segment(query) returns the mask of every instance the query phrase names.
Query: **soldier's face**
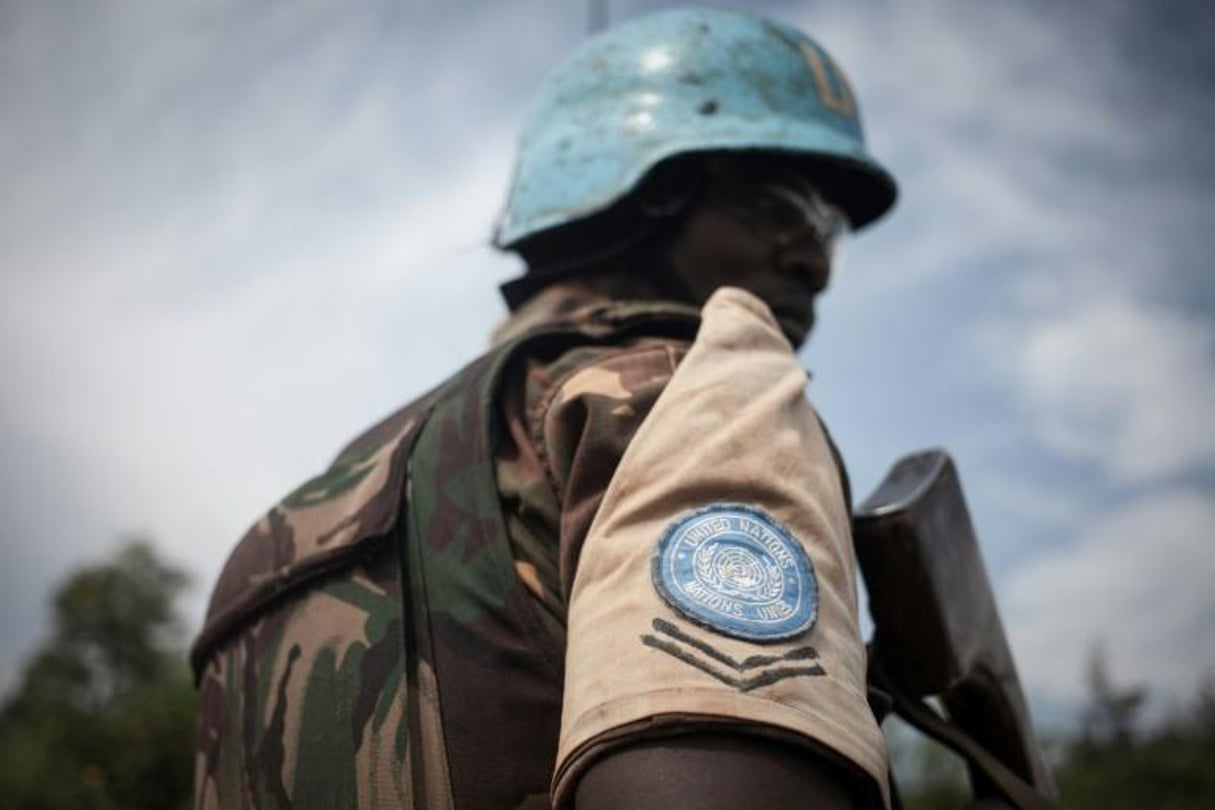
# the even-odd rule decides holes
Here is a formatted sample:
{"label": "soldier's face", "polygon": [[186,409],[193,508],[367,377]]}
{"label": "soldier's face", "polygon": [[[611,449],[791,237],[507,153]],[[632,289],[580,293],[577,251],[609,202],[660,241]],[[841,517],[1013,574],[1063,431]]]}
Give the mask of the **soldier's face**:
{"label": "soldier's face", "polygon": [[847,223],[833,223],[831,210],[812,211],[810,196],[800,200],[797,189],[783,187],[773,177],[750,173],[743,175],[728,175],[714,180],[702,201],[689,213],[672,246],[671,258],[676,273],[701,303],[721,286],[734,286],[748,290],[768,303],[787,338],[796,346],[803,341],[815,322],[815,297],[826,288],[830,278],[832,244]]}

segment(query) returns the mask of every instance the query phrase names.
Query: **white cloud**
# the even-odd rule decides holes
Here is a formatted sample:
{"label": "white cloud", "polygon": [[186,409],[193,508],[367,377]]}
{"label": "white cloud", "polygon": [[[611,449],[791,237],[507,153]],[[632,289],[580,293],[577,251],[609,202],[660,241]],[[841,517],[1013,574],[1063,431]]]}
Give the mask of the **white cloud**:
{"label": "white cloud", "polygon": [[[1022,547],[1028,539],[1040,534],[1054,534],[1083,520],[1086,506],[1078,500],[1074,492],[1049,485],[1020,475],[1014,470],[996,469],[982,471],[973,488],[977,499],[981,499],[993,509],[997,509],[1005,515],[1014,516],[1021,536],[1018,541]],[[1000,550],[1007,553],[1016,553],[1017,547]]]}
{"label": "white cloud", "polygon": [[[36,435],[48,450],[73,460],[72,477],[92,481],[77,508],[103,515],[112,528],[147,528],[208,580],[246,524],[283,492],[325,463],[348,437],[409,395],[454,369],[481,346],[498,311],[490,281],[504,269],[485,248],[474,251],[495,208],[505,166],[503,139],[488,140],[495,147],[477,156],[436,195],[370,221],[319,255],[284,250],[273,270],[249,267],[249,276],[207,302],[175,302],[175,283],[151,284],[142,266],[169,266],[200,247],[189,232],[163,242],[84,244],[64,261],[88,261],[106,272],[85,279],[52,271],[40,282],[24,283],[21,298],[6,305],[4,366],[13,385],[1,396],[8,426]],[[451,314],[478,325],[452,337]],[[110,534],[76,540],[95,549],[111,544]],[[478,283],[484,285],[480,295],[461,291]]]}
{"label": "white cloud", "polygon": [[[1187,474],[1210,474],[1215,456],[1215,328],[1208,314],[1168,304],[1186,298],[1184,267],[1205,265],[1212,198],[1197,163],[1163,150],[1196,141],[1193,122],[1210,101],[1128,60],[1123,35],[1154,43],[1132,4],[1107,1],[1077,25],[1078,12],[948,2],[888,5],[872,16],[845,2],[787,8],[853,71],[873,148],[902,181],[902,200],[890,222],[863,236],[839,286],[856,313],[832,311],[825,320],[862,322],[875,337],[858,336],[882,355],[841,359],[835,378],[848,380],[851,369],[898,364],[916,372],[893,376],[915,388],[887,391],[882,427],[839,436],[845,450],[892,429],[972,452],[960,465],[987,477],[967,482],[984,506],[1007,519],[989,535],[1008,538],[995,554],[1022,567],[995,572],[1004,589],[1023,674],[1042,696],[1081,699],[1088,647],[1105,637],[1115,648],[1115,671],[1178,695],[1195,686],[1194,665],[1211,666],[1211,657],[1194,645],[1196,616],[1210,618],[1212,569],[1207,540],[1212,498]],[[1098,519],[1103,502],[1133,498],[1073,546],[1044,551],[1045,542]],[[1179,494],[1161,490],[1161,482],[1195,487]],[[957,334],[955,341],[929,339],[932,334]],[[984,422],[974,403],[991,411]],[[975,514],[980,526],[993,515]]]}
{"label": "white cloud", "polygon": [[[51,468],[22,478],[22,549],[1,587],[9,604],[32,604],[49,574],[108,547],[118,531],[146,528],[199,574],[195,612],[230,545],[259,510],[328,459],[349,435],[476,353],[501,309],[490,285],[511,270],[483,245],[504,186],[515,127],[540,76],[582,33],[584,8],[531,1],[478,5],[467,17],[398,3],[156,6],[120,1],[94,12],[48,3],[0,9],[0,155],[7,181],[0,190],[0,434]],[[1117,44],[1025,7],[958,2],[934,4],[769,3],[822,38],[855,78],[874,148],[905,184],[903,203],[891,222],[861,240],[827,321],[866,325],[850,346],[830,342],[839,413],[865,416],[843,440],[845,455],[885,461],[914,435],[951,443],[957,436],[910,418],[906,402],[919,396],[926,420],[941,412],[930,392],[953,401],[991,384],[1021,406],[1017,437],[1036,431],[1049,455],[1092,460],[1115,482],[1140,482],[1198,465],[1211,454],[1211,330],[1206,323],[1135,295],[1144,265],[1168,269],[1181,247],[1153,239],[1163,226],[1200,217],[1185,175],[1153,174],[1129,194],[1067,155],[1138,165],[1167,121],[1145,128]],[[957,356],[923,351],[922,337],[942,321],[942,289],[963,279],[998,287],[1006,328],[973,323],[991,379],[945,380],[939,369],[958,367]],[[972,485],[1029,527],[1070,525],[1083,508],[1064,486],[1047,501],[1011,467],[1001,479]],[[1055,592],[1017,584],[1017,641],[1059,653],[1043,615],[1059,605]],[[1079,664],[1042,662],[1036,652],[1022,667],[1061,694],[1078,687]],[[1195,517],[1194,496],[1135,503],[1165,525]],[[1111,569],[1118,577],[1122,558],[1085,543],[1051,558]],[[1013,256],[1024,270],[1016,284],[989,275],[991,264]],[[1174,556],[1193,561],[1201,551],[1176,538]],[[1138,238],[1117,243],[1110,233],[1131,222]],[[893,333],[885,319],[906,318],[909,338]],[[622,0],[616,16],[655,4]],[[1077,662],[1090,639],[1076,636]],[[1101,629],[1086,619],[1077,635]]]}
{"label": "white cloud", "polygon": [[1085,186],[1076,169],[1058,156],[1061,151],[1127,160],[1144,149],[1145,134],[1120,124],[1121,108],[1103,102],[1109,60],[1077,53],[1070,29],[1019,7],[977,7],[961,1],[932,5],[896,4],[874,14],[861,14],[849,3],[791,9],[789,14],[822,39],[855,74],[872,150],[902,180],[901,201],[889,226],[877,229],[876,240],[890,246],[885,255],[855,271],[872,295],[908,296],[950,277],[976,273],[1011,255],[1056,256],[1076,242],[1073,202]]}
{"label": "white cloud", "polygon": [[1094,293],[1008,328],[994,349],[1007,359],[1006,368],[1012,369],[1011,387],[1021,398],[1045,447],[1062,456],[1096,462],[1118,483],[1141,483],[1210,467],[1215,461],[1215,326],[1205,319],[1129,300],[1116,294]]}
{"label": "white cloud", "polygon": [[[354,433],[476,354],[501,310],[493,286],[511,266],[487,248],[489,229],[504,190],[514,135],[488,82],[471,86],[467,52],[486,53],[504,30],[502,8],[475,23],[430,36],[397,19],[398,43],[383,36],[374,17],[349,12],[317,29],[317,11],[147,15],[133,8],[106,23],[105,37],[81,37],[81,60],[95,64],[95,94],[41,94],[33,88],[41,80],[74,88],[90,84],[71,67],[43,58],[75,30],[49,11],[23,17],[21,42],[44,46],[3,51],[11,59],[0,158],[14,170],[1,195],[0,282],[0,413],[5,443],[38,458],[7,457],[3,472],[21,478],[20,535],[4,534],[10,566],[2,584],[9,616],[0,650],[0,686],[11,670],[10,656],[39,630],[35,605],[52,574],[109,549],[122,531],[145,530],[199,577],[190,609],[196,619],[222,560],[248,524],[284,492],[321,467]],[[549,15],[536,27],[553,49],[561,16]],[[412,60],[432,57],[425,82]],[[56,470],[34,477],[20,469],[49,465]],[[505,59],[504,70],[522,70],[516,59]],[[429,139],[447,138],[441,153]],[[146,37],[152,48],[129,48]]]}
{"label": "white cloud", "polygon": [[1209,642],[1210,623],[1215,617],[1215,546],[1209,542],[1209,528],[1215,524],[1215,501],[1200,491],[1181,489],[1147,495],[1116,506],[1097,520],[1068,547],[1043,553],[1013,572],[1003,590],[1006,620],[1023,677],[1034,694],[1074,705],[1085,697],[1084,673],[1090,652],[1098,642],[1107,647],[1112,674],[1118,682],[1150,685],[1156,696],[1185,696],[1215,670],[1215,649]]}

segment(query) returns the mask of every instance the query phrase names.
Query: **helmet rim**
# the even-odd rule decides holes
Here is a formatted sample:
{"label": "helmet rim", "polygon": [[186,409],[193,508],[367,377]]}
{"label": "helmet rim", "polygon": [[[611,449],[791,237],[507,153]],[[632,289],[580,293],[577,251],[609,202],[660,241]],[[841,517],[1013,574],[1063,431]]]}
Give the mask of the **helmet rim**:
{"label": "helmet rim", "polygon": [[493,235],[493,244],[508,251],[546,232],[594,217],[630,197],[659,164],[679,156],[708,153],[753,152],[785,154],[814,165],[815,180],[827,181],[819,189],[849,217],[853,230],[863,228],[889,210],[898,195],[895,180],[866,150],[859,112],[847,79],[825,50],[804,33],[781,23],[743,13],[709,9],[685,9],[645,15],[591,37],[550,73],[520,139],[508,196]]}
{"label": "helmet rim", "polygon": [[[512,184],[511,196],[494,233],[493,242],[500,249],[511,250],[523,242],[576,221],[590,218],[605,211],[637,190],[646,176],[663,162],[679,157],[720,153],[764,153],[787,156],[825,167],[835,167],[847,173],[848,180],[834,188],[820,188],[826,198],[840,207],[848,218],[853,231],[860,230],[878,219],[891,209],[897,200],[897,183],[889,172],[860,149],[854,149],[852,155],[840,154],[848,145],[845,138],[839,137],[839,152],[823,144],[831,135],[829,128],[805,126],[787,128],[784,137],[775,136],[759,143],[751,133],[740,134],[733,140],[709,133],[705,137],[656,144],[646,159],[626,167],[618,187],[628,189],[622,194],[605,193],[576,208],[554,206],[518,217],[520,207],[515,197],[523,193],[517,182]],[[810,133],[796,130],[813,129]],[[816,146],[806,146],[807,140]]]}

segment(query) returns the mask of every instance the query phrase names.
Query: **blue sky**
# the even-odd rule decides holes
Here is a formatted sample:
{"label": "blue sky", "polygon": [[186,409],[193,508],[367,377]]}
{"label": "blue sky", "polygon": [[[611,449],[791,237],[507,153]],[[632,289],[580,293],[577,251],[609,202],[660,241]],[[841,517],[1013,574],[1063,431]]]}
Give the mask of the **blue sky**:
{"label": "blue sky", "polygon": [[[475,356],[503,311],[494,288],[519,268],[486,244],[509,175],[513,138],[544,71],[585,34],[584,6],[556,2],[146,3],[120,0],[86,3],[0,3],[0,507],[5,515],[0,593],[0,683],[10,683],[21,656],[44,629],[43,591],[70,567],[105,554],[124,533],[145,532],[198,576],[190,611],[196,620],[218,567],[246,526],[276,498],[325,464],[348,436]],[[944,445],[957,459],[1030,694],[1042,715],[1063,718],[1083,693],[1084,660],[1095,643],[1106,646],[1116,679],[1148,685],[1163,708],[1215,670],[1215,546],[1207,537],[1215,521],[1215,284],[1208,265],[1215,222],[1215,91],[1215,15],[1198,2],[940,3],[765,2],[749,5],[807,29],[833,52],[854,80],[873,150],[899,178],[903,194],[893,216],[850,243],[803,358],[815,373],[810,394],[831,425],[863,495],[902,452]],[[612,2],[615,19],[669,3]]]}

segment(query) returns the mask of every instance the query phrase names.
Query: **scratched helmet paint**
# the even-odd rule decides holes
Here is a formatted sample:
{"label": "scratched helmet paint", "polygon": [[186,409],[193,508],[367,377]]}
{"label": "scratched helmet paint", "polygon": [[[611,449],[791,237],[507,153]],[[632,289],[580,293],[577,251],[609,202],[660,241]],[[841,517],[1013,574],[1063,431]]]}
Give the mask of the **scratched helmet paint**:
{"label": "scratched helmet paint", "polygon": [[845,76],[825,50],[807,36],[786,25],[740,13],[706,9],[686,9],[645,16],[591,37],[551,73],[521,135],[513,181],[494,239],[496,246],[509,249],[540,233],[594,216],[628,195],[656,164],[678,155],[716,151],[760,151],[792,154],[814,160],[834,180],[824,191],[857,229],[886,213],[897,195],[893,177],[866,152],[856,102]]}

